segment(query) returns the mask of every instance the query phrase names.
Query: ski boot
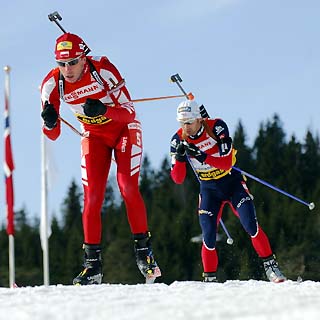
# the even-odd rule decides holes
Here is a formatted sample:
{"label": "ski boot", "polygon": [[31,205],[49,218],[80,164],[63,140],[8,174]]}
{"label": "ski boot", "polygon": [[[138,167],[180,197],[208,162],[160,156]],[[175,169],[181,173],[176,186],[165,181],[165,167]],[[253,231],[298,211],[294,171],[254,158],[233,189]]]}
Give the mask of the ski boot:
{"label": "ski boot", "polygon": [[203,282],[218,282],[218,280],[215,272],[203,272],[202,276],[203,278]]}
{"label": "ski boot", "polygon": [[266,258],[263,258],[263,264],[266,274],[267,277],[270,282],[278,283],[283,282],[287,280],[280,270],[278,264],[274,255],[272,255]]}
{"label": "ski boot", "polygon": [[84,254],[84,262],[83,266],[84,268],[77,277],[73,279],[73,285],[82,285],[101,284],[103,275],[102,272],[101,249],[100,245],[95,245],[83,244]]}
{"label": "ski boot", "polygon": [[134,249],[136,260],[137,265],[139,269],[142,274],[146,279],[146,283],[153,283],[157,277],[161,276],[161,272],[154,258],[151,245],[151,236],[150,231],[146,233],[133,234],[134,242]]}

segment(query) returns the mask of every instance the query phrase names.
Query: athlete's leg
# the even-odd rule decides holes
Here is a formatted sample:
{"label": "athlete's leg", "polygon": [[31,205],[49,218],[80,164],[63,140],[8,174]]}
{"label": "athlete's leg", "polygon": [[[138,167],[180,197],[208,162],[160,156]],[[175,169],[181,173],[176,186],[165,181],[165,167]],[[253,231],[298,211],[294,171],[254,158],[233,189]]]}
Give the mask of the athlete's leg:
{"label": "athlete's leg", "polygon": [[115,158],[117,165],[117,178],[119,189],[125,203],[129,225],[133,234],[144,233],[148,231],[146,208],[140,192],[138,183],[142,154],[142,139],[140,123],[136,122],[128,125],[128,129],[124,131],[119,142],[116,147],[115,152]]}
{"label": "athlete's leg", "polygon": [[142,274],[147,279],[153,279],[152,282],[157,277],[161,276],[161,272],[154,257],[151,242],[151,235],[148,231],[147,217],[145,205],[139,190],[138,181],[139,177],[142,153],[142,138],[140,124],[139,122],[135,122],[128,125],[128,129],[123,131],[121,138],[115,149],[115,157],[117,164],[117,179],[120,191],[126,206],[127,215],[134,241],[134,248],[137,266]]}
{"label": "athlete's leg", "polygon": [[233,210],[236,210],[239,216],[241,224],[247,232],[251,237],[252,244],[256,252],[260,258],[262,258],[263,263],[267,278],[273,282],[282,282],[286,280],[286,278],[282,273],[279,268],[277,261],[273,255],[269,240],[267,236],[259,225],[257,219],[255,209],[252,198],[246,185],[244,181],[239,181],[239,183],[234,186],[232,200],[232,204]]}
{"label": "athlete's leg", "polygon": [[217,220],[220,215],[221,217],[220,211],[222,208],[222,201],[214,197],[214,193],[210,190],[201,188],[200,201],[198,215],[199,213],[199,222],[202,230],[203,238],[203,242],[202,246],[201,255],[204,273],[213,273],[217,271],[218,263],[218,257],[217,252],[215,247],[216,245]]}
{"label": "athlete's leg", "polygon": [[101,240],[101,233],[102,229],[101,222],[101,210],[104,199],[107,179],[110,168],[112,150],[104,145],[101,139],[90,135],[90,138],[86,138],[82,139],[82,158],[81,162],[82,180],[84,192],[84,206],[82,219],[84,232],[84,243],[89,244],[100,244]]}
{"label": "athlete's leg", "polygon": [[272,251],[269,240],[267,236],[263,230],[260,225],[258,225],[258,229],[257,234],[251,237],[252,244],[255,250],[260,258],[264,258],[268,257],[272,255]]}
{"label": "athlete's leg", "polygon": [[239,217],[241,223],[243,227],[246,231],[251,237],[252,244],[259,257],[264,258],[270,256],[272,252],[268,238],[262,229],[259,225],[257,220],[256,213],[254,205],[252,198],[244,181],[241,181],[234,190],[232,198],[232,209],[236,211]]}

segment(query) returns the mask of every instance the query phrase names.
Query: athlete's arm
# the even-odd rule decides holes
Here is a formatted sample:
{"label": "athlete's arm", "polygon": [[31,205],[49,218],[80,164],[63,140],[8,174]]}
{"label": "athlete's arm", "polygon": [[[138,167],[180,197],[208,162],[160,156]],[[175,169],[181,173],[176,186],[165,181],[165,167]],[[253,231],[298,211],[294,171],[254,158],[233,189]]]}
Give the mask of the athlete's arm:
{"label": "athlete's arm", "polygon": [[104,80],[107,91],[114,104],[114,107],[107,107],[107,112],[106,110],[105,116],[114,120],[114,121],[125,122],[129,123],[133,121],[136,115],[134,106],[131,100],[130,94],[125,85],[124,80],[118,70],[106,57],[102,57],[100,61],[100,68],[99,73],[103,80]]}
{"label": "athlete's arm", "polygon": [[229,134],[229,130],[227,125],[222,119],[217,119],[213,125],[212,130],[214,134],[217,139],[217,143],[219,150],[219,155],[207,155],[207,156],[204,162],[210,165],[219,169],[225,170],[229,170],[232,165],[232,157],[233,151],[232,140]]}
{"label": "athlete's arm", "polygon": [[181,184],[184,182],[186,175],[186,155],[179,155],[177,152],[177,148],[178,146],[181,142],[179,137],[177,133],[172,137],[170,146],[171,164],[171,172],[170,174],[173,181],[177,184]]}
{"label": "athlete's arm", "polygon": [[[59,115],[60,104],[59,95],[59,91],[57,88],[57,81],[56,81],[52,70],[45,78],[42,83],[41,88],[41,97],[42,109],[43,109],[46,103],[51,104],[53,105],[58,115]],[[44,125],[43,124],[42,130],[45,135],[50,139],[52,140],[56,140],[59,136],[61,132],[61,122],[59,118],[57,120],[56,126],[52,128],[49,128]]]}

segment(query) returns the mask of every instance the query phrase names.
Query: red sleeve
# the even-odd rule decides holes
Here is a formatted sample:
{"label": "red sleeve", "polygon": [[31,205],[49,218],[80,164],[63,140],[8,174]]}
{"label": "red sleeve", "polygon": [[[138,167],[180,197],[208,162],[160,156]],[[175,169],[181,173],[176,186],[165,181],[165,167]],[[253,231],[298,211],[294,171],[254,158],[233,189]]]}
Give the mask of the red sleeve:
{"label": "red sleeve", "polygon": [[56,140],[60,135],[61,131],[61,123],[59,119],[58,119],[56,127],[52,128],[54,129],[49,129],[44,126],[42,128],[43,133],[50,139],[52,140]]}
{"label": "red sleeve", "polygon": [[176,161],[176,162],[171,169],[171,177],[173,181],[177,184],[181,184],[183,183],[186,176],[186,162],[184,162]]}
{"label": "red sleeve", "polygon": [[[123,80],[124,80],[118,69],[116,68],[114,64],[111,63],[107,57],[103,56],[101,59],[99,67],[100,67],[100,71],[99,72],[104,81],[108,82],[109,84],[111,80],[115,83],[119,83]],[[125,85],[121,87],[121,92],[124,94],[127,99],[127,101],[131,101],[131,98],[128,90]],[[115,92],[114,96],[118,99],[121,98],[119,92]],[[110,85],[108,84],[106,85],[110,88],[108,89],[112,89]],[[95,63],[94,61],[91,62]]]}
{"label": "red sleeve", "polygon": [[207,155],[207,157],[205,161],[204,162],[216,168],[224,170],[229,170],[232,166],[232,151],[227,155],[222,157],[220,156],[216,157],[211,155]]}
{"label": "red sleeve", "polygon": [[[48,103],[53,104],[53,105],[59,115],[60,105],[59,91],[57,87],[58,79],[58,68],[51,70],[48,74],[44,79],[41,86],[41,97],[42,109],[45,102],[48,101]],[[48,129],[43,125],[42,131],[48,138],[52,140],[56,140],[59,136],[61,132],[61,124],[59,118],[56,127],[52,129]]]}

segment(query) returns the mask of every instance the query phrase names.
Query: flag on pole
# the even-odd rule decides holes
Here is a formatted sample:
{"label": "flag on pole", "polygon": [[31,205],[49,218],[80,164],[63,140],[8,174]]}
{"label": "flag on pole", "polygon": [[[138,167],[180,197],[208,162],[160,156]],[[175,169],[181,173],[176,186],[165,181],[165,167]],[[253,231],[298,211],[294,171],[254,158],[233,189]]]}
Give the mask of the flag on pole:
{"label": "flag on pole", "polygon": [[[5,105],[4,118],[5,122],[4,137],[5,152],[4,161],[5,184],[6,186],[6,198],[7,220],[7,235],[14,235],[14,199],[13,176],[14,164],[11,146],[10,129],[10,121],[9,114],[10,116],[9,107],[9,103],[10,89],[8,76],[5,82]],[[5,70],[9,74],[10,67],[6,65]]]}
{"label": "flag on pole", "polygon": [[50,143],[43,133],[41,139],[42,168],[41,171],[41,208],[40,231],[40,237],[42,249],[45,250],[47,241],[51,234],[51,220],[48,213],[49,202],[48,199],[48,193],[55,177],[54,176],[54,171],[52,155],[51,154]]}
{"label": "flag on pole", "polygon": [[43,253],[43,273],[44,285],[47,286],[50,284],[49,269],[49,243],[48,239],[51,234],[51,224],[50,220],[48,216],[48,191],[54,179],[54,174],[57,170],[53,166],[54,163],[52,153],[50,147],[50,142],[44,134],[41,134],[41,209],[40,232],[40,237],[41,245]]}

